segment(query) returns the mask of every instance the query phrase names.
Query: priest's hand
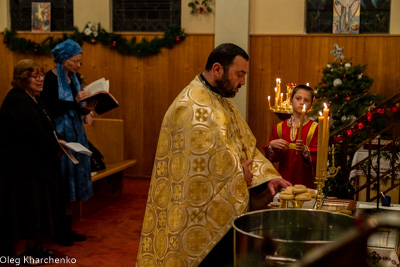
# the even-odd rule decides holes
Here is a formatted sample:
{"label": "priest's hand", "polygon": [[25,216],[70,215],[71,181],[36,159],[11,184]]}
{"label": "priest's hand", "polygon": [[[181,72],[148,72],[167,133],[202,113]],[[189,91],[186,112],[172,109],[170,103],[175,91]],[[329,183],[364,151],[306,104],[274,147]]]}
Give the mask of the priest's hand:
{"label": "priest's hand", "polygon": [[283,149],[288,148],[289,144],[289,142],[283,139],[274,139],[276,140],[272,140],[269,144],[273,149]]}
{"label": "priest's hand", "polygon": [[243,170],[244,174],[244,178],[247,184],[247,186],[251,186],[252,182],[253,174],[250,170],[249,167],[252,163],[253,161],[253,159],[250,159],[242,163]]}
{"label": "priest's hand", "polygon": [[278,192],[280,191],[280,188],[285,188],[289,186],[292,186],[292,184],[288,181],[282,178],[277,178],[270,180],[268,183],[268,187],[270,191],[270,192],[273,196]]}

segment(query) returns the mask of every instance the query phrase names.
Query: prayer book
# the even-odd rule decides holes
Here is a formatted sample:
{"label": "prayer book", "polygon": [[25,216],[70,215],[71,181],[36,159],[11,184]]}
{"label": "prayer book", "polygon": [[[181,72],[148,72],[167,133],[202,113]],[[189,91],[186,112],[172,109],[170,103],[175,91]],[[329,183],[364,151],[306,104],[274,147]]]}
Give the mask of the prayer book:
{"label": "prayer book", "polygon": [[66,143],[61,143],[61,145],[72,150],[76,152],[85,154],[89,156],[93,155],[92,154],[92,151],[89,150],[81,144],[79,143],[73,142],[70,142]]}
{"label": "prayer book", "polygon": [[95,108],[96,113],[100,115],[119,106],[118,102],[115,98],[109,91],[109,80],[105,80],[105,78],[101,78],[91,83],[82,89],[87,92],[88,92],[92,95],[88,97],[81,100],[81,101],[85,101],[87,102],[91,100],[92,99],[96,99],[98,102]]}

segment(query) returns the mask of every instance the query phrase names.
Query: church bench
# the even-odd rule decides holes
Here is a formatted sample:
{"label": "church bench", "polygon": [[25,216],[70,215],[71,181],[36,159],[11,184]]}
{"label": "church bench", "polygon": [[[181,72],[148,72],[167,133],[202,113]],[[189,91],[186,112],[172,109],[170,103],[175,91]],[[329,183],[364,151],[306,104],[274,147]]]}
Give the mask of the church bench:
{"label": "church bench", "polygon": [[106,167],[105,169],[92,173],[92,178],[94,194],[88,201],[80,202],[79,205],[79,213],[74,217],[78,220],[91,214],[120,199],[122,197],[123,189],[123,182],[124,172],[126,169],[136,165],[137,161],[136,159],[125,159],[124,154],[124,121],[120,119],[112,119],[94,118],[93,125],[85,125],[85,129],[88,140],[92,143],[94,147],[98,149],[103,156]]}

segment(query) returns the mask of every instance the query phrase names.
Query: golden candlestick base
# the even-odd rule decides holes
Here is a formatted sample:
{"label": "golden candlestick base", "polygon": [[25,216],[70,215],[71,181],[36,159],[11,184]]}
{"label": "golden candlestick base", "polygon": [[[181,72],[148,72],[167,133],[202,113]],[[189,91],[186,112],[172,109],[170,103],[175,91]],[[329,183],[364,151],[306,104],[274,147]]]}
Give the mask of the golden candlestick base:
{"label": "golden candlestick base", "polygon": [[282,202],[281,208],[287,209],[292,207],[289,207],[289,203],[291,203],[293,208],[302,208],[303,205],[305,201],[311,201],[309,200],[297,200],[293,199],[289,200],[284,199],[280,199],[281,204]]}
{"label": "golden candlestick base", "polygon": [[290,200],[291,204],[292,202],[293,208],[302,208],[303,205],[306,200]]}

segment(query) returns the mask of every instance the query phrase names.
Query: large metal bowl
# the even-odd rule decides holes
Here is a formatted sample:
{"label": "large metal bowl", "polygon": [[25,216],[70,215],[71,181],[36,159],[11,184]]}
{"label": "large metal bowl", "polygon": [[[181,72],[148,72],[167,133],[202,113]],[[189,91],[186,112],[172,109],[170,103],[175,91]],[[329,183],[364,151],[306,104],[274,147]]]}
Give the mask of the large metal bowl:
{"label": "large metal bowl", "polygon": [[311,249],[331,242],[339,237],[353,226],[354,222],[354,217],[342,214],[319,210],[299,209],[272,209],[246,213],[236,219],[233,225],[235,232],[235,261],[239,267],[254,263],[254,261],[267,259],[276,262],[287,263],[295,261],[299,259]]}

